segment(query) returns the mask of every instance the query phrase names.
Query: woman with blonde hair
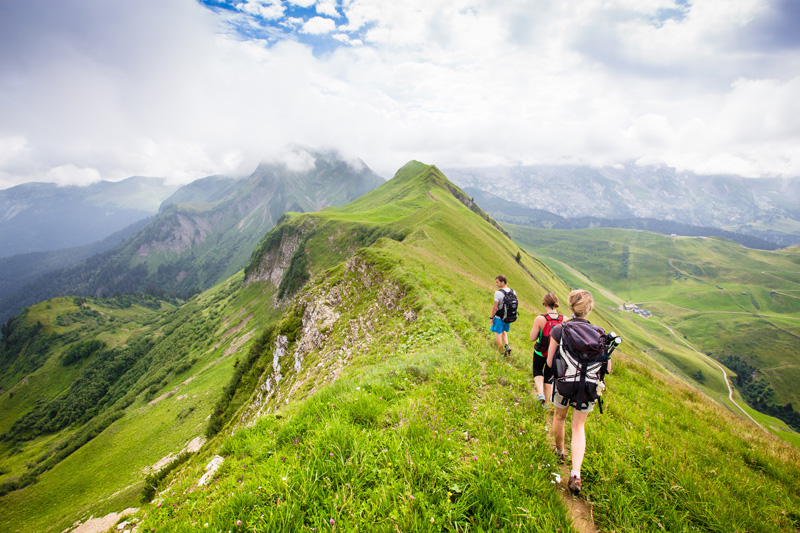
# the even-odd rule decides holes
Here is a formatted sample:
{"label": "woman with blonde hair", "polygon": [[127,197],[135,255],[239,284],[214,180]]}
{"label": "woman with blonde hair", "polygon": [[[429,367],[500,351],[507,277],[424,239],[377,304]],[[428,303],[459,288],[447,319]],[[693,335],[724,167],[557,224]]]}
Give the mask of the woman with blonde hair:
{"label": "woman with blonde hair", "polygon": [[546,293],[543,298],[542,304],[546,312],[535,318],[530,334],[530,341],[535,342],[532,365],[534,380],[538,399],[544,407],[550,399],[553,385],[553,376],[552,369],[546,364],[550,340],[550,334],[552,327],[563,322],[564,316],[558,313],[556,309],[559,305],[557,296],[553,293]]}
{"label": "woman with blonde hair", "polygon": [[[571,445],[572,468],[567,487],[576,495],[581,491],[581,468],[585,453],[586,447],[585,425],[588,415],[593,409],[596,401],[584,401],[582,396],[579,404],[575,399],[564,398],[556,388],[553,393],[553,402],[555,408],[553,422],[553,432],[555,443],[555,451],[560,462],[566,462],[564,437],[565,431],[565,422],[570,406],[573,411],[571,425],[572,430]],[[593,308],[594,302],[591,294],[585,290],[575,290],[570,293],[568,301],[572,316],[570,320],[554,326],[550,333],[550,342],[547,359],[548,366],[553,366],[555,356],[564,335],[564,331],[567,327],[571,331],[576,328],[588,330],[592,329],[599,333],[605,338],[605,332],[597,326],[592,326],[586,318]],[[589,328],[578,326],[580,323],[589,324]]]}

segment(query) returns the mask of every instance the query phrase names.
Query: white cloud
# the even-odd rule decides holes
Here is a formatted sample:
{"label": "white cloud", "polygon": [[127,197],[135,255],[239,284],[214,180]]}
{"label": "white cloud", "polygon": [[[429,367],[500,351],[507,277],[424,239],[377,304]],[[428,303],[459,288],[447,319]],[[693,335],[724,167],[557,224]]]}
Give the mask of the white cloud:
{"label": "white cloud", "polygon": [[46,181],[55,183],[61,186],[74,185],[81,186],[88,185],[95,182],[100,181],[101,177],[99,172],[93,168],[79,168],[72,164],[66,164],[50,169],[44,176]]}
{"label": "white cloud", "polygon": [[29,148],[27,140],[24,136],[16,135],[17,136],[0,137],[0,167],[12,164],[15,160],[28,152]]}
{"label": "white cloud", "polygon": [[314,35],[321,35],[330,33],[336,30],[336,23],[331,19],[317,16],[306,21],[301,30],[304,33]]}
{"label": "white cloud", "polygon": [[325,15],[334,18],[338,18],[341,16],[337,9],[335,0],[320,0],[317,4],[315,8],[317,13],[321,15]]}
{"label": "white cloud", "polygon": [[[659,10],[674,6],[665,0],[496,2],[487,0],[346,0],[338,4],[341,18],[273,19],[302,34],[280,41],[280,30],[254,23],[252,29],[270,33],[258,40],[232,34],[223,21],[243,21],[250,12],[269,19],[288,5],[266,0],[237,3],[240,12],[213,12],[196,3],[179,0],[144,0],[134,3],[32,0],[7,4],[0,26],[0,186],[31,180],[121,179],[133,175],[162,175],[177,183],[216,173],[249,174],[263,158],[280,152],[287,143],[336,147],[388,177],[411,158],[443,166],[515,163],[578,163],[615,164],[630,160],[653,161],[698,171],[800,175],[800,53],[795,47],[758,47],[752,31],[767,11],[760,0],[693,2],[686,13],[660,19]],[[315,56],[311,47],[299,42],[306,36],[350,44]],[[317,4],[317,14],[334,16],[324,4]],[[293,2],[310,8],[314,1]]]}
{"label": "white cloud", "polygon": [[348,34],[340,33],[335,34],[331,35],[332,38],[343,43],[354,46],[359,46],[364,44],[360,39],[355,39],[351,38]]}
{"label": "white cloud", "polygon": [[288,4],[289,3],[299,6],[299,7],[308,8],[312,6],[316,3],[317,0],[288,0]]}
{"label": "white cloud", "polygon": [[244,12],[270,20],[279,19],[284,15],[285,9],[280,0],[246,0],[245,2],[236,4],[236,8]]}
{"label": "white cloud", "polygon": [[315,164],[315,157],[305,149],[296,147],[282,154],[278,158],[279,162],[284,164],[291,171],[299,173],[308,171],[314,168]]}

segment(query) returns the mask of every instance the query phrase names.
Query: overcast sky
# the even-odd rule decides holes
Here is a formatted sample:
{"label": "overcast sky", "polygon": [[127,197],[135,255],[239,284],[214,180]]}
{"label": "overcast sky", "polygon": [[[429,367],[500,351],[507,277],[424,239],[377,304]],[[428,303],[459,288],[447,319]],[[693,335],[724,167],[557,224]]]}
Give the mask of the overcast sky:
{"label": "overcast sky", "polygon": [[0,0],[0,189],[31,180],[80,185],[101,179],[118,180],[134,175],[163,176],[178,184],[211,174],[249,174],[260,160],[277,157],[291,144],[338,149],[387,177],[413,158],[439,167],[547,163],[615,164],[632,161],[661,164],[702,173],[800,176],[800,0],[572,0],[568,1],[460,0],[234,0]]}

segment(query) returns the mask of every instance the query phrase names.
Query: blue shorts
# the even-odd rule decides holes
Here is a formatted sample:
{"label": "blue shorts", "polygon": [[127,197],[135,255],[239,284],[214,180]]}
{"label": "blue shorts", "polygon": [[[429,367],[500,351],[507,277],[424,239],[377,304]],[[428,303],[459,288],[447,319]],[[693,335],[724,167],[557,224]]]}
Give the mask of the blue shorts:
{"label": "blue shorts", "polygon": [[504,332],[508,332],[511,324],[503,322],[499,317],[494,317],[493,322],[491,327],[491,331],[495,333],[500,334]]}

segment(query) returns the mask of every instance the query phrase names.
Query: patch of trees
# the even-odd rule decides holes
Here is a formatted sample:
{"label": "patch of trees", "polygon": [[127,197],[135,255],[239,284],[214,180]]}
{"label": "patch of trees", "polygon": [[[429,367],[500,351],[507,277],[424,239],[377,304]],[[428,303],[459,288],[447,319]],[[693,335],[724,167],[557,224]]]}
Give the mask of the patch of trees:
{"label": "patch of trees", "polygon": [[53,344],[57,340],[57,336],[53,334],[44,334],[43,327],[40,321],[33,322],[27,319],[27,310],[26,310],[16,317],[12,317],[4,324],[0,328],[1,335],[0,340],[0,375],[6,376],[18,373],[30,373],[36,370],[46,361],[48,352]]}
{"label": "patch of trees", "polygon": [[152,501],[167,475],[179,466],[186,462],[192,455],[188,452],[182,452],[169,463],[160,470],[146,476],[142,494],[142,503],[148,503]]}
{"label": "patch of trees", "polygon": [[152,341],[143,340],[125,349],[115,349],[101,348],[104,344],[99,341],[90,341],[73,346],[67,353],[76,361],[84,354],[95,354],[94,358],[81,372],[65,393],[48,402],[41,401],[28,413],[16,421],[2,437],[6,440],[29,440],[43,434],[53,433],[76,423],[84,423],[96,416],[107,402],[102,401],[113,385],[131,369],[134,365],[152,346]]}
{"label": "patch of trees", "polygon": [[757,376],[758,369],[738,356],[730,356],[722,361],[727,367],[737,373],[736,382],[737,387],[742,393],[749,405],[761,412],[780,419],[796,431],[800,431],[800,413],[796,412],[791,403],[779,406],[776,402],[776,393],[766,380]]}
{"label": "patch of trees", "polygon": [[205,318],[197,305],[189,302],[176,312],[166,316],[155,327],[160,327],[163,334],[156,342],[149,334],[143,333],[128,340],[128,347],[123,349],[102,348],[94,352],[94,359],[90,361],[65,393],[49,402],[42,401],[12,425],[11,429],[0,437],[13,445],[12,454],[22,441],[72,425],[80,426],[77,430],[31,463],[28,470],[20,477],[0,484],[0,496],[36,482],[38,476],[52,467],[101,433],[115,421],[124,416],[125,411],[143,392],[145,400],[149,400],[168,383],[170,378],[189,368],[197,359],[188,359],[193,347],[198,350],[209,343],[216,328],[216,322]]}
{"label": "patch of trees", "polygon": [[621,256],[619,276],[621,278],[629,278],[630,258],[630,249],[627,245],[623,246]]}
{"label": "patch of trees", "polygon": [[97,340],[92,340],[81,343],[72,344],[65,353],[62,359],[62,366],[69,366],[77,362],[88,358],[97,351],[106,349],[107,347],[104,342]]}
{"label": "patch of trees", "polygon": [[206,429],[206,435],[209,439],[219,432],[230,415],[236,410],[237,406],[234,401],[237,391],[251,391],[255,386],[256,382],[263,372],[265,365],[257,365],[258,361],[265,355],[269,353],[275,340],[275,326],[265,328],[252,344],[245,359],[236,361],[234,373],[224,388],[222,395],[215,406]]}
{"label": "patch of trees", "polygon": [[310,277],[308,259],[305,246],[306,241],[304,238],[300,243],[291,260],[289,267],[284,275],[278,288],[277,297],[281,298],[286,294],[293,294],[303,287]]}

